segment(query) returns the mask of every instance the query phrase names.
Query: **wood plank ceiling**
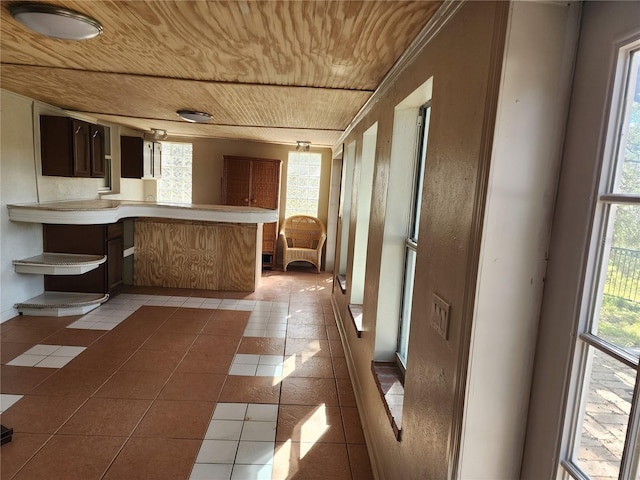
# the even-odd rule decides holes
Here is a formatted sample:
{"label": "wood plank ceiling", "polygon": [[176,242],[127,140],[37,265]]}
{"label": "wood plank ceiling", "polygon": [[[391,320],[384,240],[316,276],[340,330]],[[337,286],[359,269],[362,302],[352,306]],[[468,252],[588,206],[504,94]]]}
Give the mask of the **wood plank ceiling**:
{"label": "wood plank ceiling", "polygon": [[[155,1],[63,1],[47,2],[84,13],[100,21],[104,29],[103,35],[87,41],[75,42],[52,39],[31,32],[10,17],[7,7],[11,3],[3,1],[0,22],[0,78],[2,88],[72,111],[82,112],[106,121],[146,131],[152,128],[166,129],[169,134],[254,140],[285,144],[306,139],[319,146],[332,146],[402,53],[439,8],[441,1],[205,1],[199,0]],[[175,112],[179,109],[206,111],[214,117],[208,124],[190,124],[179,119]]]}

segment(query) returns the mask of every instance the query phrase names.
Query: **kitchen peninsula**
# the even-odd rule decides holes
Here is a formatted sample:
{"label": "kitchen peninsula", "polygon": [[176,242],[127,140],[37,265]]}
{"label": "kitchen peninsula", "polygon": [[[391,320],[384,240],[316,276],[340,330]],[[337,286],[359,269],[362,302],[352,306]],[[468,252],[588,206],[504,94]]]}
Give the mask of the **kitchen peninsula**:
{"label": "kitchen peninsula", "polygon": [[59,225],[96,225],[113,224],[125,218],[135,218],[134,251],[134,285],[238,291],[253,291],[259,284],[261,273],[262,224],[277,221],[278,210],[218,205],[191,205],[106,199],[15,205],[8,205],[10,221]]}

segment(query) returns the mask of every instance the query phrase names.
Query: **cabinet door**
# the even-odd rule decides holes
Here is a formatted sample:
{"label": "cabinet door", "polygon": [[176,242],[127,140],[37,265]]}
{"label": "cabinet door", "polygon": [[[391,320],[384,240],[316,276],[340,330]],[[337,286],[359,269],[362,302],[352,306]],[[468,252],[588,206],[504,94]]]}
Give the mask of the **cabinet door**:
{"label": "cabinet door", "polygon": [[123,255],[124,247],[123,236],[109,240],[107,243],[107,283],[109,291],[113,290],[117,286],[123,282],[123,276],[124,266]]}
{"label": "cabinet door", "polygon": [[97,125],[90,125],[91,144],[91,177],[105,177],[105,130],[103,126]]}
{"label": "cabinet door", "polygon": [[90,124],[77,120],[72,120],[72,127],[73,137],[72,141],[73,151],[73,156],[74,176],[87,177],[91,176],[91,157],[90,134]]}
{"label": "cabinet door", "polygon": [[252,162],[250,195],[249,206],[271,209],[278,209],[279,189],[280,161],[268,161],[256,160]]}
{"label": "cabinet door", "polygon": [[121,136],[120,142],[121,148],[121,177],[126,178],[135,178],[139,179],[143,177],[143,138],[137,137]]}
{"label": "cabinet door", "polygon": [[224,164],[222,197],[223,195],[223,204],[227,205],[244,206],[249,206],[250,194],[251,161],[243,159],[231,159],[225,156]]}
{"label": "cabinet door", "polygon": [[61,176],[70,177],[74,175],[72,161],[71,120],[70,118],[64,117],[40,115],[40,129],[41,149],[42,171],[42,175]]}

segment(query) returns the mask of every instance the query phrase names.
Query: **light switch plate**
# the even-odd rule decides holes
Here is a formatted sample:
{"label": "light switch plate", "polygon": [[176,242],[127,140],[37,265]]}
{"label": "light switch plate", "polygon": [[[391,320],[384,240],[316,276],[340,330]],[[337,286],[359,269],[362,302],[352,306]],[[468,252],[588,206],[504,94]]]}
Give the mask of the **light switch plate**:
{"label": "light switch plate", "polygon": [[445,340],[448,340],[449,317],[450,305],[441,298],[441,297],[434,293],[433,295],[431,325]]}

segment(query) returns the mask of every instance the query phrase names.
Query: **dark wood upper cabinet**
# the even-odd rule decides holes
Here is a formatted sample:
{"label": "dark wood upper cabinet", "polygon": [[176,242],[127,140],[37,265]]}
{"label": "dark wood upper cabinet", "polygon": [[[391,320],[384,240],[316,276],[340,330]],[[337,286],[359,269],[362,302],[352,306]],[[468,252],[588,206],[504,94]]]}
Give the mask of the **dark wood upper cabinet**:
{"label": "dark wood upper cabinet", "polygon": [[161,143],[146,141],[141,137],[120,136],[121,148],[121,176],[124,178],[135,178],[139,179],[143,178],[148,179],[161,177]]}
{"label": "dark wood upper cabinet", "polygon": [[67,117],[40,115],[42,175],[73,177],[105,177],[105,132],[103,127]]}
{"label": "dark wood upper cabinet", "polygon": [[91,177],[105,177],[105,128],[100,125],[90,125],[91,149],[92,154],[91,155],[92,160],[91,165]]}
{"label": "dark wood upper cabinet", "polygon": [[143,144],[144,140],[139,137],[121,136],[120,140],[121,148],[121,178],[135,178],[139,179],[143,177]]}

